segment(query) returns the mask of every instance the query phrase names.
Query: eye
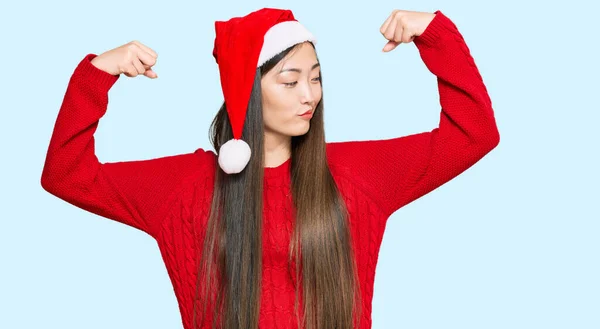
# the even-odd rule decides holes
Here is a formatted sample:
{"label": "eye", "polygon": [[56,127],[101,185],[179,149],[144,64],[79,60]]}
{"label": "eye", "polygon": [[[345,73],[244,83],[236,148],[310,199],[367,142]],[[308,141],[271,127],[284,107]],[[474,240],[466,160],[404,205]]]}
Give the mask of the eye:
{"label": "eye", "polygon": [[[297,83],[297,81],[293,81],[295,82],[285,83],[283,83],[284,85],[288,87],[292,87],[296,85]],[[319,75],[318,77],[311,79],[316,82],[320,82],[321,81],[321,77]]]}

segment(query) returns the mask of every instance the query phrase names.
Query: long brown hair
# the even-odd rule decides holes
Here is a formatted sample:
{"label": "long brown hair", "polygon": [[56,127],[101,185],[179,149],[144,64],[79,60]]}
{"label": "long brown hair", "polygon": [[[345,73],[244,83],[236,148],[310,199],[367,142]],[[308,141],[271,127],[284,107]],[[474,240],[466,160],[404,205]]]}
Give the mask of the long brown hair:
{"label": "long brown hair", "polygon": [[[290,243],[288,264],[290,269],[294,267],[296,278],[301,277],[301,287],[296,284],[295,310],[299,328],[314,329],[344,329],[357,328],[360,320],[362,305],[356,265],[354,259],[347,209],[334,181],[326,160],[326,147],[323,116],[323,102],[322,97],[312,117],[309,131],[304,136],[292,136],[291,176],[291,191],[296,220]],[[243,138],[249,145],[253,154],[246,168],[241,173],[229,175],[216,166],[213,198],[200,257],[193,316],[196,329],[196,299],[203,304],[200,323],[204,321],[208,305],[213,307],[212,328],[231,329],[258,329],[261,284],[263,197],[263,190],[264,168],[264,133],[261,97],[261,78],[300,44],[285,50],[258,68],[256,74],[243,130]],[[210,132],[211,142],[216,150],[233,136],[224,103],[211,124]],[[299,292],[303,301],[301,311],[299,307]],[[199,299],[201,287],[203,297]]]}

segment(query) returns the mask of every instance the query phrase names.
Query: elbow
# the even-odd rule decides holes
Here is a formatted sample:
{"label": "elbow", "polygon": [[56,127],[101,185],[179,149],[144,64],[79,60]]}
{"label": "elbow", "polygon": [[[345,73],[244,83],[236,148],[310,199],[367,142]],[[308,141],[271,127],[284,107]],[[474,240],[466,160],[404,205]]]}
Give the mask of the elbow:
{"label": "elbow", "polygon": [[43,171],[40,179],[40,183],[42,188],[47,192],[51,194],[54,194],[54,187],[53,180],[51,179],[46,171]]}
{"label": "elbow", "polygon": [[49,170],[50,166],[46,163],[42,171],[40,179],[40,183],[42,188],[49,193],[55,195],[57,194],[58,186],[59,185],[56,173],[52,172],[54,171]]}
{"label": "elbow", "polygon": [[53,194],[54,187],[55,183],[55,178],[54,180],[55,175],[53,170],[51,170],[53,163],[52,159],[49,157],[50,151],[48,152],[45,159],[40,177],[40,184],[43,189],[47,192]]}
{"label": "elbow", "polygon": [[42,174],[40,181],[41,186],[43,190],[56,197],[60,199],[66,200],[71,192],[72,190],[72,186],[67,186],[64,181],[56,178],[56,176],[50,176],[46,174]]}
{"label": "elbow", "polygon": [[488,137],[488,146],[490,149],[490,151],[498,146],[498,145],[500,141],[500,136],[499,132],[497,128],[496,128],[492,130]]}
{"label": "elbow", "polygon": [[490,152],[497,147],[500,141],[500,135],[498,129],[495,127],[492,129],[486,134],[480,138],[478,144],[483,154],[481,155],[484,155]]}

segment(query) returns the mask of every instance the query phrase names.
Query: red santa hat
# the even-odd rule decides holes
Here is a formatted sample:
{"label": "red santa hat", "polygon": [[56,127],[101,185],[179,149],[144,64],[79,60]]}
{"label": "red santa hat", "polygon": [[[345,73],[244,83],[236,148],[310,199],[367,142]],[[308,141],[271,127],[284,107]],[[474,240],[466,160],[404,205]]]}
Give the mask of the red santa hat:
{"label": "red santa hat", "polygon": [[248,105],[257,68],[276,55],[287,48],[306,41],[316,42],[314,36],[296,20],[291,10],[271,8],[263,8],[242,17],[235,17],[225,21],[215,21],[216,36],[214,44],[213,55],[219,67],[221,84],[228,115],[233,131],[233,138],[222,145],[218,151],[218,162],[223,171],[229,174],[238,173],[244,169],[249,161],[251,155],[250,146],[241,138]]}

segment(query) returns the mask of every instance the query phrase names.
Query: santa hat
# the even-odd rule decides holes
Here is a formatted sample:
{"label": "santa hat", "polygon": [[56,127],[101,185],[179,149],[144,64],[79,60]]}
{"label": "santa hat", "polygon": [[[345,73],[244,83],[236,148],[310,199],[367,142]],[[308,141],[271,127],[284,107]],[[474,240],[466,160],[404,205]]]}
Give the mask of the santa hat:
{"label": "santa hat", "polygon": [[316,42],[314,36],[294,18],[293,14],[290,10],[271,8],[263,8],[242,17],[235,17],[225,21],[215,21],[216,36],[214,44],[213,55],[219,67],[221,84],[228,115],[233,131],[233,138],[222,145],[218,151],[218,162],[223,171],[229,174],[241,172],[246,166],[249,161],[251,154],[249,145],[241,138],[248,105],[255,77],[256,69],[282,51],[291,46],[307,41]]}

